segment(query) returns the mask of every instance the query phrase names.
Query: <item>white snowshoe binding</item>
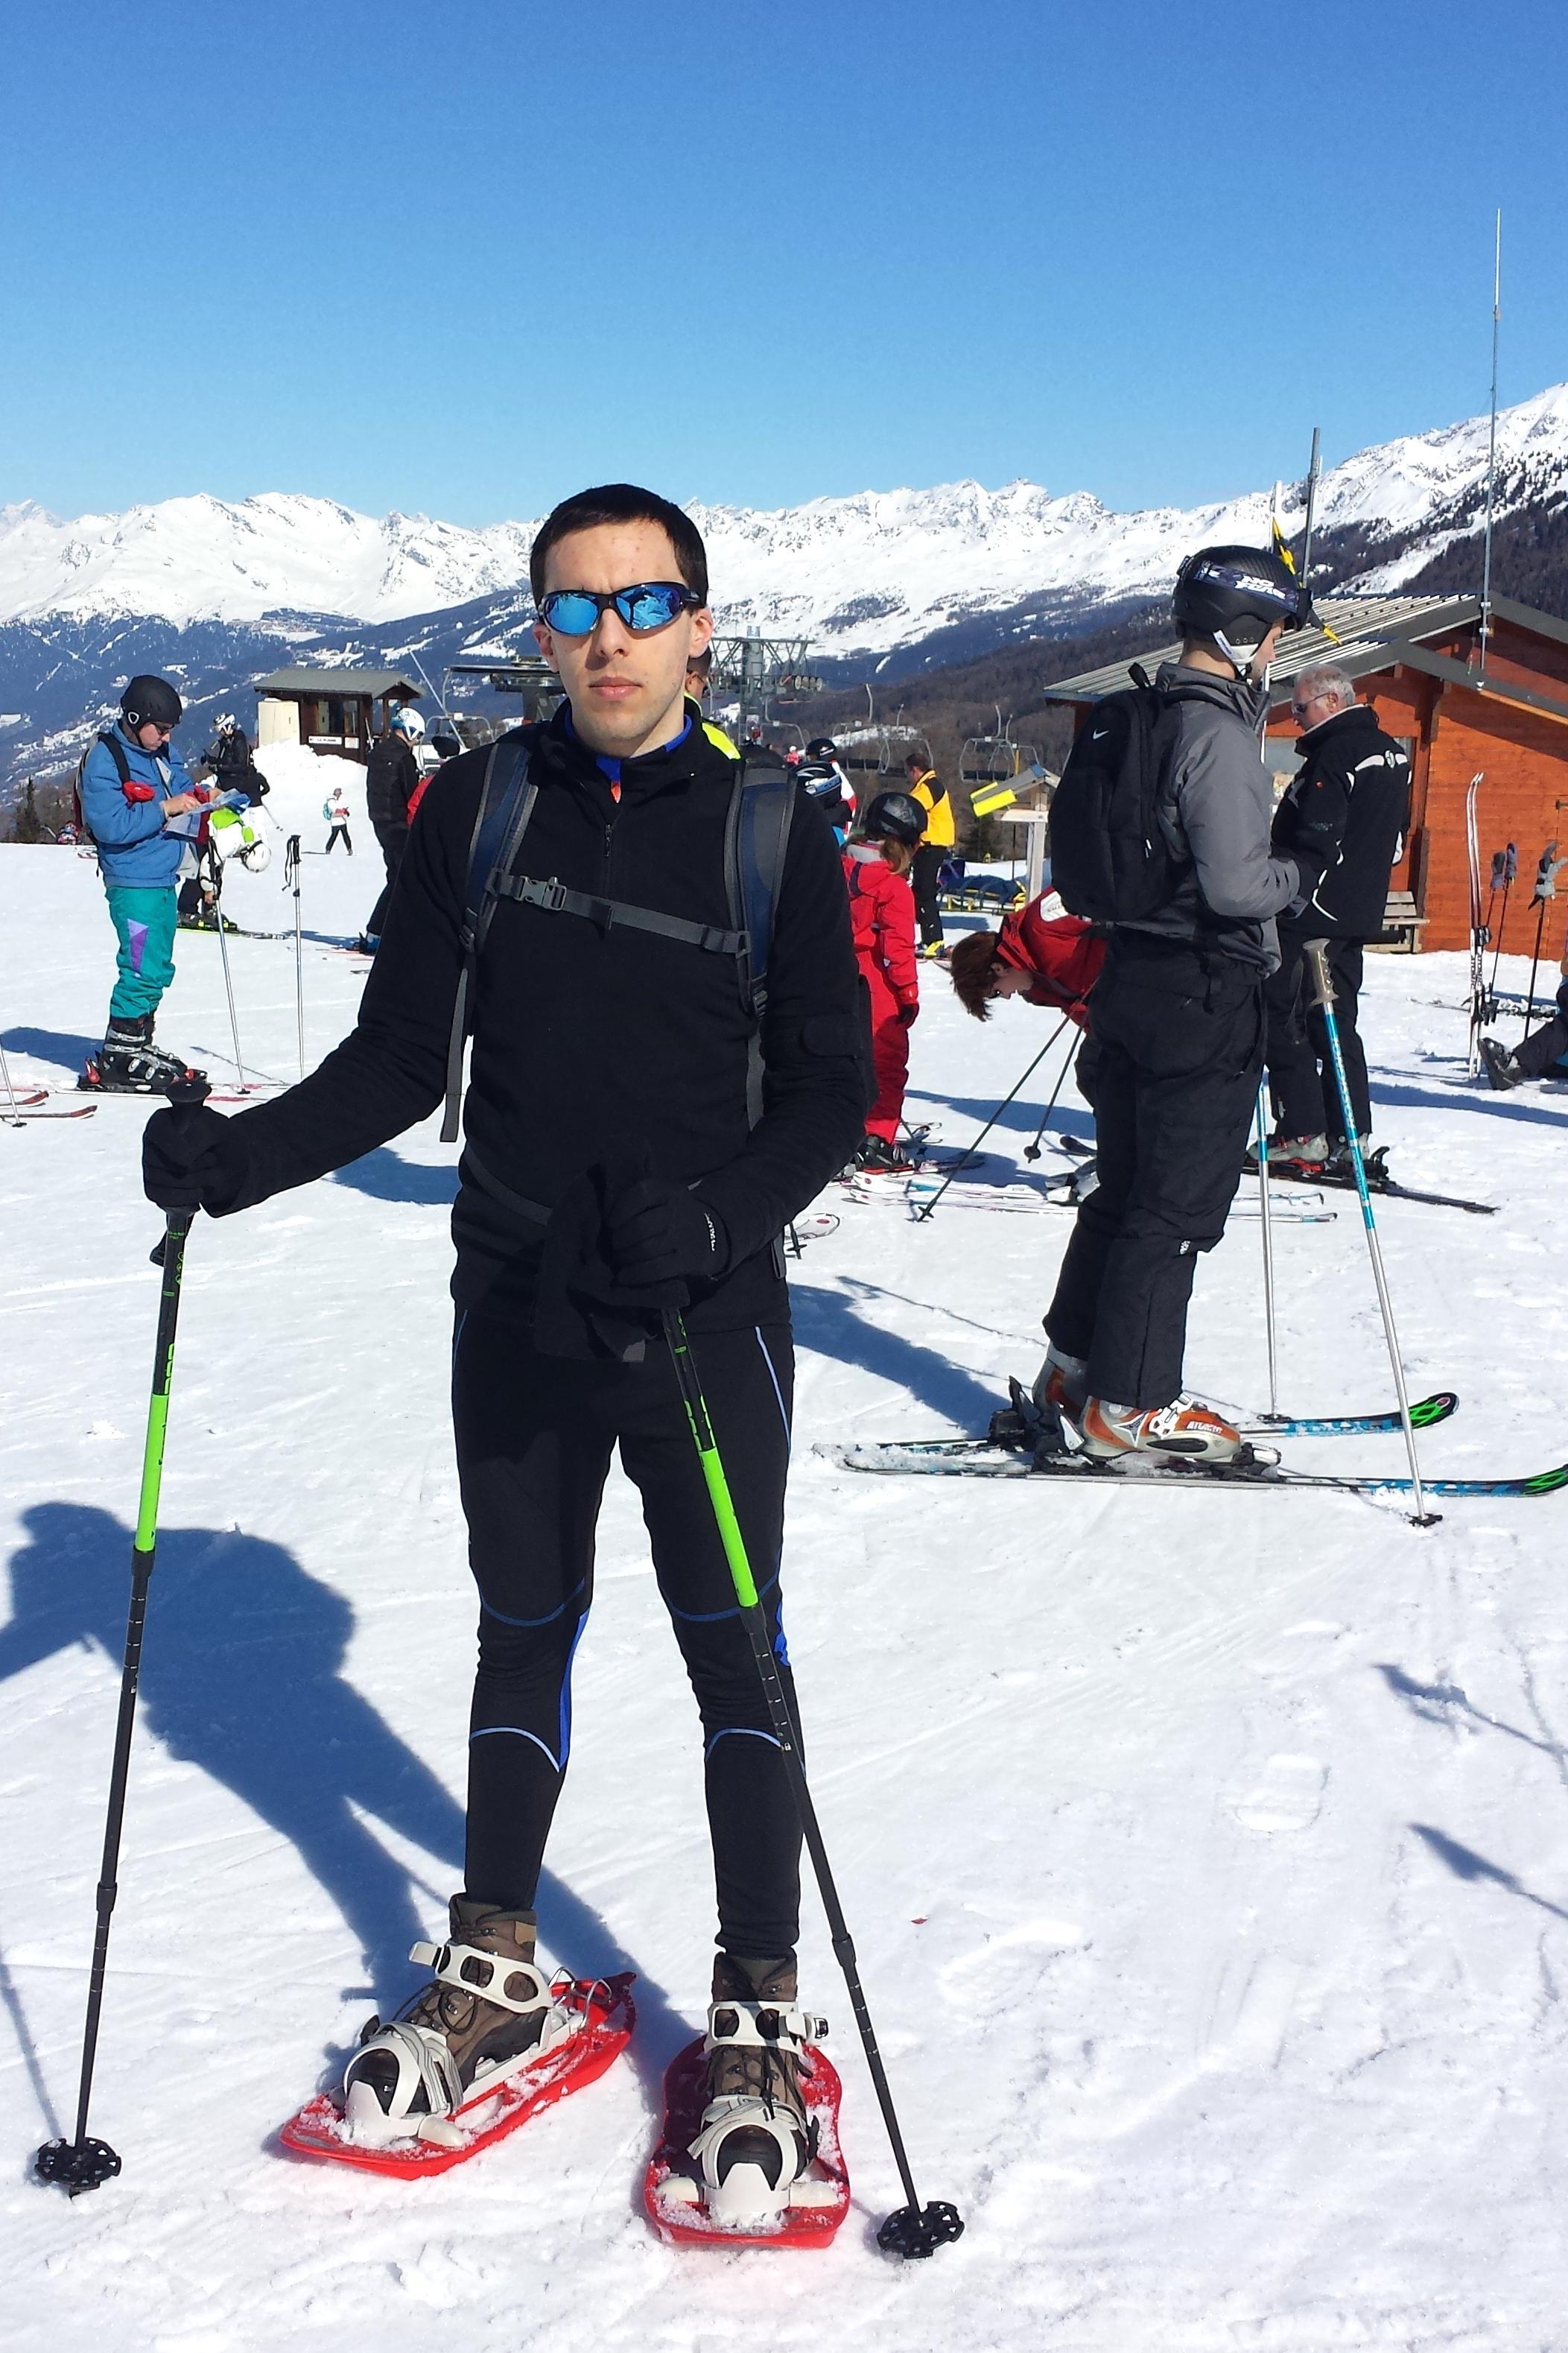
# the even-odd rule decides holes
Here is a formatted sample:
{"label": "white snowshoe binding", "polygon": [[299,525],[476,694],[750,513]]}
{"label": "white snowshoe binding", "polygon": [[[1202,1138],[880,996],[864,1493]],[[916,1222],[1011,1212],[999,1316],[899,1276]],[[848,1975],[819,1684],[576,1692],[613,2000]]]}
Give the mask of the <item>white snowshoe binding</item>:
{"label": "white snowshoe binding", "polygon": [[433,1969],[433,1978],[389,2023],[372,2017],[344,2074],[344,2118],[354,2138],[380,2147],[414,2137],[456,2147],[465,2137],[451,2119],[537,2064],[585,2024],[584,2006],[563,1999],[570,1979],[547,1980],[534,1964],[535,1920],[531,1913],[506,1912],[460,1895],[450,1900],[450,1939],[439,1946],[422,1940],[412,1946],[410,1959]]}
{"label": "white snowshoe binding", "polygon": [[79,1091],[93,1092],[123,1092],[146,1094],[165,1092],[172,1084],[193,1079],[204,1079],[206,1072],[194,1069],[178,1057],[157,1047],[153,1041],[153,1015],[148,1014],[138,1018],[110,1017],[101,1048],[86,1063],[78,1082]]}
{"label": "white snowshoe binding", "polygon": [[708,2095],[699,2133],[688,2150],[700,2170],[689,2191],[721,2225],[741,2230],[764,2223],[795,2202],[816,2202],[825,2193],[807,2175],[816,2146],[800,2085],[800,2064],[805,2044],[826,2034],[826,2021],[795,2008],[796,1968],[794,1959],[750,1961],[720,1953],[714,1963],[714,1994],[703,2048],[708,2055]]}

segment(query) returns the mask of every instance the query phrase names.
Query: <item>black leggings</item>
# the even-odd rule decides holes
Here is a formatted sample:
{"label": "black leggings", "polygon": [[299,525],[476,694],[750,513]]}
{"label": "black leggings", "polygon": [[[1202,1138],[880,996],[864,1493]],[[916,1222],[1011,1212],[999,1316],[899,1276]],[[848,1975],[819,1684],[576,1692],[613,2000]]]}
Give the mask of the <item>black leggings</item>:
{"label": "black leggings", "polygon": [[[792,1953],[798,1935],[799,1832],[794,1804],[672,1367],[661,1345],[641,1365],[581,1362],[541,1356],[519,1324],[471,1311],[459,1318],[454,1351],[454,1425],[471,1567],[479,1589],[479,1662],[471,1714],[466,1883],[469,1896],[507,1907],[532,1908],[548,1833],[566,1769],[571,1735],[571,1664],[592,1604],[595,1525],[611,1454],[618,1441],[624,1468],[639,1489],[660,1593],[669,1612],[700,1713],[721,1947],[752,1958]],[[694,1335],[692,1350],[793,1710],[793,1686],[782,1630],[779,1576],[794,1358],[787,1327]],[[638,1837],[636,1758],[626,1759],[623,1830]]]}
{"label": "black leggings", "polygon": [[353,854],[349,828],[345,825],[342,826],[334,824],[331,827],[325,854],[330,855],[341,839],[350,857]]}

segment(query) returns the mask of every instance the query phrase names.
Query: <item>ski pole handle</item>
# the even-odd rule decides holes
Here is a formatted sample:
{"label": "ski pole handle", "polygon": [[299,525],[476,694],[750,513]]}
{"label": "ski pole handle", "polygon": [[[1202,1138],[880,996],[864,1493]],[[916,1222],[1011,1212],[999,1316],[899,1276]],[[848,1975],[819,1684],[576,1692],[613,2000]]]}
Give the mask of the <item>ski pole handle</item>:
{"label": "ski pole handle", "polygon": [[[166,1092],[175,1121],[187,1126],[205,1104],[212,1090],[205,1076],[195,1074],[171,1082]],[[165,1265],[171,1241],[183,1245],[195,1216],[190,1210],[171,1210],[166,1213],[166,1230],[150,1253],[150,1263],[162,1267]]]}
{"label": "ski pole handle", "polygon": [[1332,1012],[1336,1003],[1331,976],[1328,968],[1327,953],[1329,944],[1325,939],[1304,943],[1304,952],[1310,969],[1314,991],[1313,1002],[1316,1007],[1327,1012]]}

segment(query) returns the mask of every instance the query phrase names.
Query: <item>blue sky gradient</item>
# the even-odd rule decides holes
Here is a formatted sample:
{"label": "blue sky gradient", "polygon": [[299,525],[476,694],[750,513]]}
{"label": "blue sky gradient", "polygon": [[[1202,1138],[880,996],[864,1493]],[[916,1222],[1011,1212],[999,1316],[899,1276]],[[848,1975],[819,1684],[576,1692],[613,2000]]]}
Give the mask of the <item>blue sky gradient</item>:
{"label": "blue sky gradient", "polygon": [[5,37],[0,495],[71,513],[198,491],[304,491],[474,523],[538,512],[584,481],[632,476],[673,494],[771,506],[865,487],[1025,476],[1124,507],[1212,498],[1303,470],[1311,425],[1322,424],[1326,458],[1480,410],[1488,399],[1492,208],[1504,208],[1504,402],[1568,375],[1567,10],[1329,0],[1312,15],[971,0],[563,5],[281,0],[243,7],[79,0],[15,12]]}

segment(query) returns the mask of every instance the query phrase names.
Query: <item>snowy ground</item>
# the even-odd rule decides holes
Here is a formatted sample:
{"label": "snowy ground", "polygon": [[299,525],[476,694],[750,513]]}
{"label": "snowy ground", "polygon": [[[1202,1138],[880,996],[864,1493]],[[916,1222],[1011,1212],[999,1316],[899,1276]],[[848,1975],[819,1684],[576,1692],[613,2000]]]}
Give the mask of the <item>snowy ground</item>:
{"label": "snowy ground", "polygon": [[[802,1370],[786,1581],[816,1787],[923,2191],[959,2201],[968,2234],[926,2266],[890,2267],[872,2240],[898,2189],[814,1903],[802,1990],[834,2019],[858,2205],[833,2251],[816,2260],[670,2253],[649,2235],[637,2198],[662,2065],[700,2015],[710,1936],[696,1732],[628,1488],[614,1475],[602,1526],[600,1599],[578,1663],[578,1745],[541,1904],[548,1946],[581,1973],[636,1967],[641,2022],[628,2062],[465,2170],[408,2186],[287,2162],[271,2136],[373,2006],[412,1980],[401,1956],[456,1884],[472,1623],[445,1398],[451,1160],[430,1125],[327,1182],[193,1237],[94,2125],[124,2156],[121,2179],[73,2205],[27,2179],[32,2147],[70,2122],[155,1304],[132,1101],[83,1121],[0,1131],[8,1340],[0,1440],[11,1617],[0,1629],[0,2038],[5,2341],[14,2353],[359,2353],[437,2341],[492,2348],[806,2347],[1201,2353],[1568,2347],[1563,2314],[1568,1943],[1568,1499],[1451,1504],[1426,1534],[1388,1506],[1320,1495],[1104,1492],[858,1479],[813,1455],[813,1441],[982,1426],[1008,1371],[1028,1371],[1068,1219],[850,1206],[795,1283]],[[1457,1387],[1463,1411],[1424,1443],[1431,1469],[1536,1470],[1563,1456],[1568,1335],[1561,1293],[1562,1090],[1495,1098],[1464,1083],[1461,958],[1368,959],[1378,1127],[1406,1181],[1500,1200],[1495,1220],[1389,1203],[1379,1212],[1413,1389]],[[64,850],[0,850],[4,1032],[14,1074],[64,1083],[102,1024],[110,940],[91,864]],[[1331,1193],[1336,1222],[1279,1229],[1284,1400],[1299,1409],[1382,1407],[1392,1388],[1354,1201]],[[980,1029],[933,978],[915,1039],[913,1113],[966,1138],[1048,1033],[1021,1005]],[[1194,1384],[1258,1405],[1265,1382],[1257,1222],[1242,1219],[1200,1273],[1189,1365]],[[231,947],[247,1053],[279,1078],[294,1070],[292,945],[239,939]],[[216,939],[184,937],[163,1035],[217,1071],[229,1049]],[[365,841],[355,861],[306,860],[306,928],[352,934],[380,879]],[[304,963],[312,1060],[353,1019],[357,971],[312,944]],[[236,882],[230,912],[267,931],[288,919],[278,872]],[[1383,1465],[1398,1440],[1297,1441],[1297,1461]],[[1045,1096],[1032,1085],[1001,1133],[1019,1155]],[[1089,1129],[1069,1091],[1058,1128]]]}

